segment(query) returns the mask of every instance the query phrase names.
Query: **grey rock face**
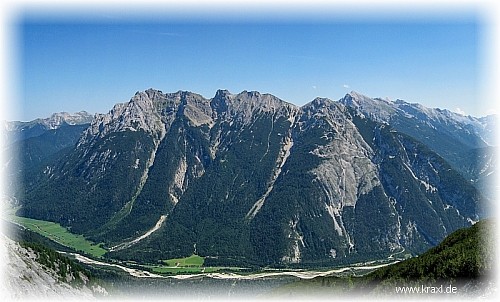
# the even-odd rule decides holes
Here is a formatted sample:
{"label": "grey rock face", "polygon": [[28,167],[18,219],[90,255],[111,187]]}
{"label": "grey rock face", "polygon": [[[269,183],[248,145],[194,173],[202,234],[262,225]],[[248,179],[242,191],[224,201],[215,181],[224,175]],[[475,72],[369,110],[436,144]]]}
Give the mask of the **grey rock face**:
{"label": "grey rock face", "polygon": [[34,300],[35,299],[74,299],[97,300],[97,296],[103,296],[107,294],[106,290],[99,286],[87,284],[90,279],[80,271],[79,276],[84,285],[79,288],[72,286],[71,283],[74,279],[70,271],[62,281],[58,267],[62,263],[53,263],[54,268],[49,268],[37,261],[40,256],[31,249],[22,247],[16,242],[3,235],[1,236],[1,242],[5,249],[6,270],[2,272],[5,278],[2,283],[2,295],[8,299]]}

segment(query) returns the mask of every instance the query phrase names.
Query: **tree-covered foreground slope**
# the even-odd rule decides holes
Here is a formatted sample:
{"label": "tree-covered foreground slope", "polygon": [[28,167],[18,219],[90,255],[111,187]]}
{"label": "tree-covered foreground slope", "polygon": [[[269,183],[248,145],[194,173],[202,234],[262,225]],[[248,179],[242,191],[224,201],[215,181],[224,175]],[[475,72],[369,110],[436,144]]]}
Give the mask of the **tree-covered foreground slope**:
{"label": "tree-covered foreground slope", "polygon": [[495,286],[495,252],[494,239],[495,225],[493,220],[483,220],[468,228],[460,229],[448,236],[438,245],[419,256],[382,268],[360,277],[351,276],[341,277],[320,277],[309,280],[304,280],[285,286],[274,292],[275,296],[300,295],[324,295],[333,293],[349,295],[371,296],[376,295],[416,295],[426,294],[430,295],[439,294],[480,296],[490,294]]}
{"label": "tree-covered foreground slope", "polygon": [[1,293],[8,301],[15,300],[31,300],[62,299],[91,300],[109,295],[107,290],[102,286],[102,282],[96,278],[85,268],[79,263],[58,252],[49,246],[53,246],[60,251],[62,247],[31,231],[6,224],[9,228],[8,235],[0,234],[0,239],[5,248],[5,255],[7,264],[2,272],[4,278],[1,287]]}

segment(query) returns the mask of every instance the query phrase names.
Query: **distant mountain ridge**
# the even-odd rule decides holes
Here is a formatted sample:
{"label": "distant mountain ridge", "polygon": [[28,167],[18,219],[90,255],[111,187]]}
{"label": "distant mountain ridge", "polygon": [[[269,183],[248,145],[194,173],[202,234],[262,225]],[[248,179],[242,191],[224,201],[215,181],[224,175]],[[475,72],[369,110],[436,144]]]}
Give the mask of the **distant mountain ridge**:
{"label": "distant mountain ridge", "polygon": [[427,145],[432,150],[441,156],[466,178],[475,183],[477,187],[482,188],[483,193],[494,199],[496,192],[492,192],[496,162],[497,144],[496,138],[498,119],[497,115],[492,115],[480,118],[458,114],[445,109],[427,108],[419,104],[406,102],[402,100],[391,101],[378,98],[373,99],[352,91],[339,101],[355,110],[358,114],[367,116],[379,122],[386,123],[397,130],[413,137]]}
{"label": "distant mountain ridge", "polygon": [[[481,149],[490,147],[484,121],[418,105],[369,98],[353,92],[338,101],[318,98],[300,108],[271,95],[245,91],[235,94],[220,89],[211,100],[190,92],[165,93],[150,89],[135,94],[129,102],[115,105],[108,114],[98,114],[70,147],[59,150],[56,158],[48,158],[25,177],[19,197],[23,215],[58,222],[107,246],[112,257],[152,261],[193,254],[194,246],[199,254],[218,264],[253,263],[259,265],[322,265],[376,259],[405,251],[417,254],[436,244],[452,231],[477,221],[482,214],[481,205],[487,200],[470,179],[469,174],[479,179]],[[464,153],[460,161],[455,160],[458,145]],[[460,164],[471,167],[467,171],[459,169]],[[493,157],[485,163],[496,162]]]}
{"label": "distant mountain ridge", "polygon": [[[373,99],[360,94],[356,92],[351,92],[339,101],[340,102],[377,121],[387,123],[392,125],[395,121],[401,123],[398,119],[405,118],[410,119],[416,122],[416,127],[420,127],[424,125],[439,131],[445,125],[449,127],[449,134],[455,134],[455,138],[473,147],[490,146],[497,145],[491,134],[496,127],[492,125],[494,122],[494,116],[478,118],[470,116],[465,116],[445,109],[433,108],[428,108],[417,103],[409,103],[402,100],[391,101],[378,98]],[[469,138],[475,140],[479,139],[481,141],[465,141]],[[464,136],[463,134],[475,135],[474,137]]]}
{"label": "distant mountain ridge", "polygon": [[10,198],[18,194],[20,179],[29,174],[31,170],[38,168],[41,163],[46,159],[56,155],[60,150],[74,145],[83,131],[93,121],[93,116],[85,111],[82,111],[72,114],[65,112],[55,113],[47,118],[39,118],[29,122],[11,121],[0,121],[0,137],[2,141],[2,148],[0,152],[6,154],[5,158],[6,162],[2,163],[2,170],[6,171],[7,179],[4,189]]}
{"label": "distant mountain ridge", "polygon": [[90,124],[94,116],[85,111],[81,111],[73,114],[65,112],[54,113],[49,118],[39,118],[32,121],[25,122],[17,121],[2,121],[2,127],[0,130],[0,134],[4,139],[5,146],[7,146],[18,141],[23,140],[42,135],[45,131],[58,129],[64,125],[72,125],[70,126],[79,125]]}

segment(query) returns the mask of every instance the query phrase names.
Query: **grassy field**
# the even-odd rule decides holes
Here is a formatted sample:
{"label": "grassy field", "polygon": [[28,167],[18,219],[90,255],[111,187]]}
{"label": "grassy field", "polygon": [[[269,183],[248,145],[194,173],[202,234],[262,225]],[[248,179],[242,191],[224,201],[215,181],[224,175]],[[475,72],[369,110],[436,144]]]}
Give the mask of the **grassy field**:
{"label": "grassy field", "polygon": [[68,230],[57,223],[33,219],[11,215],[9,215],[9,220],[43,236],[44,236],[60,244],[74,249],[77,251],[82,251],[87,254],[91,255],[95,257],[100,257],[106,253],[107,251],[100,246],[93,243],[84,238],[84,236],[72,234]]}
{"label": "grassy field", "polygon": [[167,265],[144,265],[144,267],[150,269],[152,272],[162,274],[187,274],[206,273],[210,273],[224,270],[239,271],[243,268],[235,267],[204,267],[204,257],[199,256],[194,254],[188,257],[165,260],[161,261]]}
{"label": "grassy field", "polygon": [[204,258],[200,256],[196,255],[192,255],[188,257],[165,260],[162,261],[165,263],[170,267],[199,267],[203,266],[204,262]]}
{"label": "grassy field", "polygon": [[[87,240],[83,235],[77,235],[70,232],[59,224],[52,222],[16,216],[14,210],[5,213],[4,218],[52,240],[60,244],[100,259],[107,251],[99,245]],[[204,258],[194,254],[188,257],[163,260],[164,265],[142,265],[143,267],[151,270],[152,272],[162,274],[185,274],[208,273],[216,272],[222,270],[227,270],[240,271],[242,268],[232,267],[204,267]]]}

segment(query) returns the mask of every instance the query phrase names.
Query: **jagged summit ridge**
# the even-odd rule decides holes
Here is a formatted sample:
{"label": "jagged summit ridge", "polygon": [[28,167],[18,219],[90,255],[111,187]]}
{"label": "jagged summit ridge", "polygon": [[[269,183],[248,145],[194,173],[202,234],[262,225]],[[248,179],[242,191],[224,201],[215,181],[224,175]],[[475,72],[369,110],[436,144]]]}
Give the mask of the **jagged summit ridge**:
{"label": "jagged summit ridge", "polygon": [[[148,118],[144,115],[158,114],[162,117],[162,121],[168,124],[168,119],[164,118],[179,109],[197,126],[204,124],[210,125],[224,114],[239,115],[242,120],[248,120],[248,116],[252,115],[254,111],[263,112],[275,112],[283,114],[288,114],[324,103],[334,102],[329,99],[320,97],[301,107],[292,104],[282,100],[270,94],[262,94],[257,91],[243,91],[237,94],[233,94],[227,90],[222,89],[218,90],[213,98],[207,99],[200,95],[187,91],[180,91],[173,93],[163,93],[162,91],[151,88],[143,92],[137,92],[129,102],[118,104],[107,114],[98,114],[93,124],[104,126],[121,116],[120,122],[107,126],[113,130],[136,129],[141,129],[153,134],[157,129],[148,124],[155,124],[155,119]],[[379,98],[372,98],[352,90],[337,102],[354,109],[360,114],[370,117],[380,122],[389,123],[394,115],[401,114],[409,118],[418,118],[426,120],[431,124],[437,121],[442,122],[467,124],[479,128],[485,128],[484,123],[479,119],[469,116],[463,116],[445,109],[428,108],[418,104],[409,103],[399,99],[395,101]],[[64,117],[68,114],[63,113],[51,116],[52,124],[57,125],[59,121],[64,120],[70,124],[74,124],[71,119]],[[86,113],[82,111],[79,115],[81,119],[89,122],[91,119],[86,117]]]}
{"label": "jagged summit ridge", "polygon": [[207,125],[211,127],[217,119],[222,119],[226,116],[237,116],[241,122],[247,123],[255,112],[271,112],[286,116],[298,111],[299,107],[285,102],[270,94],[261,94],[255,91],[244,91],[238,94],[232,94],[226,90],[218,90],[212,99],[206,99],[200,95],[186,91],[181,91],[166,94],[159,90],[149,89],[143,92],[136,92],[129,102],[116,104],[107,114],[98,114],[84,137],[88,139],[97,136],[102,137],[110,132],[127,130],[134,131],[142,130],[152,135],[161,132],[161,127],[167,127],[177,115],[182,115],[189,119],[194,126]]}

